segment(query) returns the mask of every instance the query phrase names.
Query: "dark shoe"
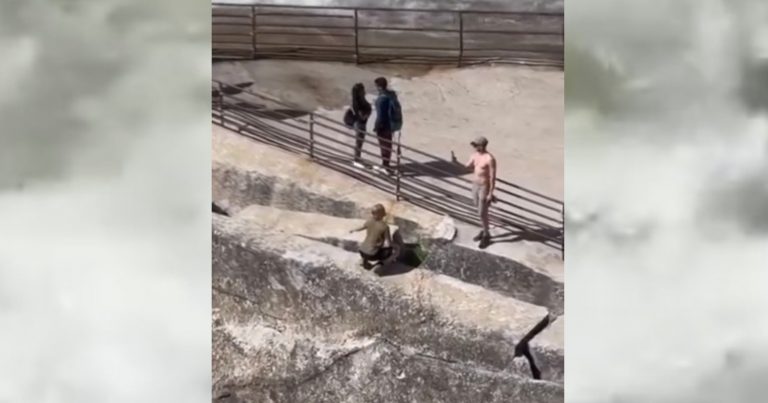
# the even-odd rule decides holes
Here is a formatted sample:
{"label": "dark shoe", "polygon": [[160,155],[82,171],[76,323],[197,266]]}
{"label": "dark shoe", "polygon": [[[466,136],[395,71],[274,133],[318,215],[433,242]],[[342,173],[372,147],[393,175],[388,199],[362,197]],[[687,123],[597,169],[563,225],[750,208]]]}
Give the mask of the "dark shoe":
{"label": "dark shoe", "polygon": [[485,235],[484,231],[480,231],[473,239],[473,241],[477,242],[483,239],[484,233]]}
{"label": "dark shoe", "polygon": [[491,239],[489,234],[485,233],[484,236],[481,237],[479,245],[479,248],[484,249],[488,247],[491,243]]}

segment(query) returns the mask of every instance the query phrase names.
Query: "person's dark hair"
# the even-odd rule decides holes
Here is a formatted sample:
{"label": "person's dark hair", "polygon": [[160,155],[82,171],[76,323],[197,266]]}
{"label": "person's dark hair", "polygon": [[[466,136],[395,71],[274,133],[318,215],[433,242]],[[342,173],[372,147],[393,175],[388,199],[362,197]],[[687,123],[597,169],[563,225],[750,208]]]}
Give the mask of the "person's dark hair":
{"label": "person's dark hair", "polygon": [[352,108],[356,115],[362,113],[368,116],[371,112],[371,108],[370,104],[366,99],[366,94],[364,86],[362,83],[356,83],[352,88],[351,94],[352,96]]}
{"label": "person's dark hair", "polygon": [[361,83],[356,83],[352,88],[351,94],[352,96],[353,102],[360,99],[365,99],[365,89],[363,84]]}
{"label": "person's dark hair", "polygon": [[380,216],[382,217],[386,215],[386,211],[383,205],[381,204],[375,204],[371,209],[371,214],[375,216]]}
{"label": "person's dark hair", "polygon": [[383,89],[387,89],[388,85],[387,79],[383,77],[377,77],[374,82],[377,86]]}

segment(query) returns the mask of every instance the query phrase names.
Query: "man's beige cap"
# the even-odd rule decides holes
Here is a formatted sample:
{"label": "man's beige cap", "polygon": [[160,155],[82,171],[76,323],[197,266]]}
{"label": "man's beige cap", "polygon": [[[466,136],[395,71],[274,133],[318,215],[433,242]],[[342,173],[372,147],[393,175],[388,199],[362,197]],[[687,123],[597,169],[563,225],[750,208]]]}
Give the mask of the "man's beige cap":
{"label": "man's beige cap", "polygon": [[481,146],[486,146],[488,145],[488,141],[485,137],[481,136],[473,140],[470,144],[474,146],[480,145]]}

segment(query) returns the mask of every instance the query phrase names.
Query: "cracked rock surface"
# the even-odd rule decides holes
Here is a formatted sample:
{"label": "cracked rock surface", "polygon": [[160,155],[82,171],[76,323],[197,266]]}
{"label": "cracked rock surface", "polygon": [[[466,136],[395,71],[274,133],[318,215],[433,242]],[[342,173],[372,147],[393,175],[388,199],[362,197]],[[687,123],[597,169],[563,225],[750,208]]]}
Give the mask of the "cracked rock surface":
{"label": "cracked rock surface", "polygon": [[350,402],[517,402],[562,402],[561,391],[557,385],[523,378],[506,372],[491,371],[465,364],[448,362],[401,347],[386,340],[372,338],[352,340],[320,341],[312,334],[297,339],[295,335],[287,336],[271,328],[249,328],[244,335],[257,339],[264,344],[232,352],[241,365],[246,367],[255,360],[287,364],[281,367],[264,368],[262,373],[227,385],[214,396],[214,402]]}
{"label": "cracked rock surface", "polygon": [[[456,229],[450,219],[389,200],[370,188],[351,193],[349,180],[316,168],[318,181],[298,175],[311,171],[279,152],[269,152],[271,157],[260,163],[258,148],[226,133],[214,140],[214,202],[215,206],[227,213],[213,216],[213,397],[216,402],[447,402],[493,402],[552,403],[563,402],[562,297],[557,288],[562,282],[498,255],[493,256],[452,243]],[[387,205],[393,230],[400,228],[407,241],[425,244],[430,251],[422,265],[381,277],[362,269],[356,249],[361,236],[347,233],[362,222],[364,210],[377,201]]]}

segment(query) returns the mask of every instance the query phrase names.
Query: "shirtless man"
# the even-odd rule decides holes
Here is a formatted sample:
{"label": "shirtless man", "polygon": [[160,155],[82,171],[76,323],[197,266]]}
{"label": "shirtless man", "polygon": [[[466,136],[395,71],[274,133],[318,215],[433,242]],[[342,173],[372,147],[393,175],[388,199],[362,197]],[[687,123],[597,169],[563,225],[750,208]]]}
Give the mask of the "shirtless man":
{"label": "shirtless man", "polygon": [[493,155],[487,151],[488,140],[484,137],[478,137],[470,143],[474,147],[475,151],[464,167],[474,171],[472,195],[474,203],[476,207],[481,220],[482,228],[481,232],[473,238],[474,241],[480,241],[480,246],[483,247],[488,245],[490,241],[489,222],[489,214],[488,209],[490,204],[494,199],[493,193],[495,188],[496,180],[496,161]]}

